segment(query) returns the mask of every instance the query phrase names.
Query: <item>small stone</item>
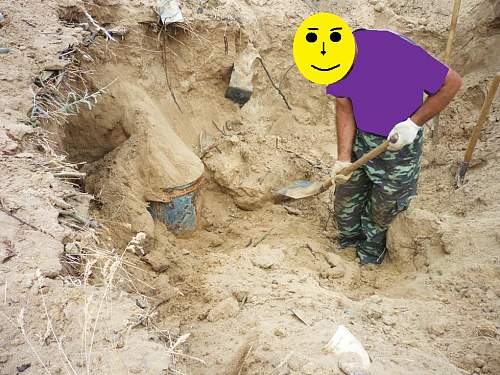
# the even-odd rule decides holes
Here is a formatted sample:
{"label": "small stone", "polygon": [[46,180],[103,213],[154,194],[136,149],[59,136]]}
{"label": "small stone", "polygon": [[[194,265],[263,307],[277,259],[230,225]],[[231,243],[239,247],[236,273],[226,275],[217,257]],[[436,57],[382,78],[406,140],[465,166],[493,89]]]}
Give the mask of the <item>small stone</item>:
{"label": "small stone", "polygon": [[285,332],[280,328],[276,328],[274,331],[274,335],[278,337],[283,337],[285,336]]}
{"label": "small stone", "polygon": [[366,317],[370,320],[377,320],[381,319],[383,315],[383,311],[381,307],[379,305],[373,304],[366,304],[363,309]]}
{"label": "small stone", "polygon": [[2,354],[0,354],[0,363],[3,363],[1,364],[8,362],[8,361],[10,358],[10,354],[4,353]]}
{"label": "small stone", "polygon": [[10,49],[5,47],[0,47],[0,54],[8,54],[10,51]]}
{"label": "small stone", "polygon": [[483,325],[477,327],[477,335],[481,337],[486,337],[495,338],[497,334],[496,327],[493,325]]}
{"label": "small stone", "polygon": [[209,242],[209,247],[213,248],[218,247],[220,247],[224,242],[224,240],[219,236],[215,234],[213,234],[210,239]]}
{"label": "small stone", "polygon": [[153,268],[154,271],[161,273],[165,272],[169,267],[170,263],[165,253],[164,253],[160,251],[154,250],[146,255],[142,258]]}
{"label": "small stone", "polygon": [[65,245],[65,253],[68,255],[78,255],[82,252],[81,251],[79,244],[75,242],[70,242]]}
{"label": "small stone", "polygon": [[382,12],[384,8],[382,4],[377,4],[374,6],[374,10],[379,13],[381,13]]}
{"label": "small stone", "polygon": [[474,359],[474,364],[479,368],[483,368],[486,364],[486,362],[482,359],[478,357]]}
{"label": "small stone", "polygon": [[361,359],[358,354],[352,353],[345,353],[340,355],[340,358],[338,362],[338,366],[341,371],[346,375],[367,375],[367,372],[363,368],[361,361]]}
{"label": "small stone", "polygon": [[183,249],[182,252],[183,255],[189,255],[190,253],[190,251],[186,249]]}
{"label": "small stone", "polygon": [[326,252],[328,253],[324,253],[325,260],[326,260],[328,264],[332,267],[343,266],[344,262],[340,256],[331,252]]}
{"label": "small stone", "polygon": [[25,363],[27,364],[23,364],[19,366],[16,366],[16,368],[19,373],[23,372],[29,368],[31,367],[31,363]]}
{"label": "small stone", "polygon": [[447,324],[444,322],[437,321],[430,324],[427,329],[428,333],[437,336],[442,336],[447,330]]}

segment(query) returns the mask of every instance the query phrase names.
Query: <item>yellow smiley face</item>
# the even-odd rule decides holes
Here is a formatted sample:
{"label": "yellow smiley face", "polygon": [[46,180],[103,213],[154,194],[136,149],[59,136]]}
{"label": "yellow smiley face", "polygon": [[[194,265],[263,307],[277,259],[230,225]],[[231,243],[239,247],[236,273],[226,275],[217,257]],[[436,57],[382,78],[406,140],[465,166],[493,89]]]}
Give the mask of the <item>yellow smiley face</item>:
{"label": "yellow smiley face", "polygon": [[351,30],[347,23],[339,17],[330,13],[317,13],[304,20],[298,29],[294,37],[293,48],[294,60],[299,70],[303,76],[314,83],[325,85],[333,83],[343,78],[350,70],[354,61],[356,50],[355,40]]}

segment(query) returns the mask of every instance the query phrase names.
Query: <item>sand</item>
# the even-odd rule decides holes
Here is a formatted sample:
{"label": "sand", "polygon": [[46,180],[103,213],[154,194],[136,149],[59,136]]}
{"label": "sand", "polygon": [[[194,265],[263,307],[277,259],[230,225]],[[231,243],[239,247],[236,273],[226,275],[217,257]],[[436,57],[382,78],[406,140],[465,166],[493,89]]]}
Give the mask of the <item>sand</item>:
{"label": "sand", "polygon": [[[338,357],[321,350],[342,323],[361,341],[373,362],[367,374],[495,374],[500,372],[499,266],[500,234],[499,100],[494,103],[467,176],[467,185],[455,191],[452,181],[477,117],[490,79],[499,67],[499,7],[491,1],[477,0],[463,3],[451,64],[464,78],[463,88],[441,116],[442,138],[434,145],[427,136],[419,194],[408,211],[398,217],[388,234],[389,257],[381,267],[359,267],[351,249],[340,253],[334,242],[337,232],[331,216],[331,194],[294,202],[275,201],[275,189],[299,178],[322,180],[336,156],[333,104],[322,89],[304,80],[293,66],[291,45],[294,31],[303,18],[317,11],[334,11],[355,27],[390,28],[415,40],[439,58],[444,56],[451,6],[448,1],[314,1],[183,1],[181,5],[188,29],[169,27],[165,38],[160,34],[152,1],[99,0],[85,7],[107,29],[121,30],[115,43],[93,35],[80,1],[15,2],[0,2],[10,22],[0,29],[0,39],[12,52],[0,56],[0,203],[0,374],[16,373],[16,367],[31,364],[26,373],[161,374],[339,374],[347,370]],[[83,104],[78,113],[59,122],[31,118],[33,79],[56,64],[84,76],[73,85],[90,93],[108,87],[89,111]],[[165,200],[165,190],[200,178],[198,230],[178,238],[152,219],[146,209],[148,200]],[[288,109],[259,64],[253,64],[252,97],[243,107],[224,98],[234,63],[251,45],[258,51],[275,82],[279,84],[292,109]],[[53,176],[75,167],[86,178],[67,180]],[[64,61],[56,56],[71,44],[79,49]],[[145,232],[145,241],[125,249],[137,232]],[[71,209],[96,221],[76,221]]]}

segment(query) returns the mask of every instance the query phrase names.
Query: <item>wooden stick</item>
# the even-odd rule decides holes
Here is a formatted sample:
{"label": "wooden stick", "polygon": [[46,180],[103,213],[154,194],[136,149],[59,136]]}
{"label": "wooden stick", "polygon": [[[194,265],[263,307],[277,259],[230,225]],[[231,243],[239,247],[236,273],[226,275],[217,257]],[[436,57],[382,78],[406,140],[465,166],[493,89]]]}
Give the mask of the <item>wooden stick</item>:
{"label": "wooden stick", "polygon": [[[393,135],[390,140],[386,140],[378,146],[367,153],[347,167],[338,172],[338,174],[346,176],[353,172],[365,164],[369,161],[375,158],[387,150],[390,143],[394,143],[397,142],[397,135]],[[334,181],[330,178],[323,183],[321,190],[322,192],[327,190],[333,185]]]}
{"label": "wooden stick", "polygon": [[498,87],[500,83],[500,72],[498,72],[494,78],[491,83],[485,99],[476,125],[471,136],[464,158],[464,163],[469,163],[472,157],[473,152],[480,136],[482,127],[487,118],[491,105],[495,97]]}
{"label": "wooden stick", "polygon": [[[455,37],[460,7],[461,5],[461,0],[455,0],[453,5],[451,22],[450,27],[450,31],[447,42],[444,59],[444,63],[449,66],[450,64],[452,49],[453,42]],[[431,134],[431,138],[433,139],[433,143],[436,143],[438,140],[440,135],[438,131],[439,123],[439,113],[433,119]]]}
{"label": "wooden stick", "polygon": [[456,29],[458,20],[459,12],[461,4],[461,0],[454,0],[454,4],[453,6],[451,23],[450,27],[450,31],[446,47],[444,61],[447,66],[450,62],[452,50],[452,46],[456,32]]}

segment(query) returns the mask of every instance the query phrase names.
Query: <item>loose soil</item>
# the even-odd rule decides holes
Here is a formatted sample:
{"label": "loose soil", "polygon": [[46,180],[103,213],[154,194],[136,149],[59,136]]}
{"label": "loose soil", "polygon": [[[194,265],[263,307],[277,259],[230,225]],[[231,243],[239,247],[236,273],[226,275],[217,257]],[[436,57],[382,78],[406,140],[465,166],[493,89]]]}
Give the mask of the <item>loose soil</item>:
{"label": "loose soil", "polygon": [[[294,202],[276,201],[274,190],[298,178],[324,179],[336,155],[333,101],[320,88],[303,79],[293,65],[291,46],[294,32],[303,18],[317,11],[331,11],[343,17],[354,28],[390,28],[416,41],[436,56],[443,57],[449,23],[450,3],[442,0],[362,1],[184,1],[180,4],[187,24],[160,27],[153,9],[155,2],[129,0],[14,2],[0,2],[7,21],[0,28],[0,45],[11,48],[0,63],[0,208],[0,374],[27,373],[164,374],[342,374],[339,358],[322,350],[342,323],[362,342],[373,362],[366,374],[500,374],[500,197],[500,107],[498,99],[493,105],[463,188],[453,189],[453,180],[492,77],[500,65],[500,6],[494,1],[474,0],[463,4],[451,64],[463,77],[464,83],[455,101],[440,115],[441,137],[433,144],[427,134],[419,193],[411,207],[394,221],[388,235],[389,257],[381,267],[360,267],[351,248],[341,252],[336,246],[330,194]],[[165,189],[189,183],[204,176],[197,198],[198,230],[176,237],[147,212],[148,201],[166,201]],[[59,78],[88,94],[106,90],[61,122],[32,115],[34,82],[49,71],[57,71],[47,82]],[[243,108],[224,97],[234,63],[248,48],[255,48],[290,104],[289,110],[259,63],[253,64],[253,95]],[[104,28],[114,31],[116,42],[110,41],[89,22],[85,10]],[[86,174],[84,179],[60,178],[69,171]]]}

